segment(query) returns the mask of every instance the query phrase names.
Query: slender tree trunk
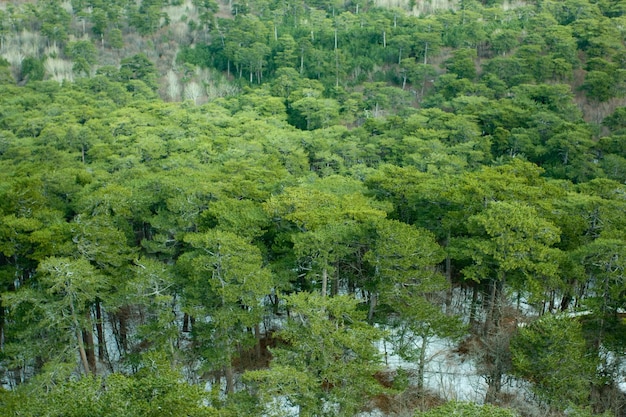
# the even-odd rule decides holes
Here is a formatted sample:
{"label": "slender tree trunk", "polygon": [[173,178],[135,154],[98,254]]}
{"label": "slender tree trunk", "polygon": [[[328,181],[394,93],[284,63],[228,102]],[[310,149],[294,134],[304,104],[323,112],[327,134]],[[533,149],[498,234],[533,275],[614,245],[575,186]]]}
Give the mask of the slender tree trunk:
{"label": "slender tree trunk", "polygon": [[503,339],[507,330],[502,328],[501,321],[503,303],[505,278],[504,274],[500,273],[497,279],[492,282],[492,293],[489,307],[490,311],[487,318],[485,336],[488,342],[487,363],[490,369],[487,376],[488,387],[485,399],[485,403],[495,403],[501,391],[504,364],[503,357],[508,350],[508,346],[503,345]]}
{"label": "slender tree trunk", "polygon": [[338,52],[339,51],[335,50],[335,57],[336,75],[336,87],[340,86],[339,85],[339,67],[338,56]]}
{"label": "slender tree trunk", "polygon": [[470,309],[469,319],[469,323],[470,327],[474,327],[476,323],[476,313],[478,301],[478,285],[474,283],[472,286],[472,299]]}
{"label": "slender tree trunk", "polygon": [[327,269],[325,266],[322,272],[322,286],[321,293],[323,298],[325,298],[327,293],[328,274]]}
{"label": "slender tree trunk", "polygon": [[85,351],[88,364],[91,373],[95,374],[97,370],[94,343],[93,333],[90,328],[82,331],[82,336],[85,347]]}
{"label": "slender tree trunk", "polygon": [[501,390],[501,376],[496,371],[489,376],[488,381],[488,387],[485,398],[485,403],[489,403],[492,404],[497,402],[498,395]]}
{"label": "slender tree trunk", "polygon": [[226,365],[224,370],[226,382],[226,391],[228,395],[234,394],[234,372],[231,361],[231,359],[229,356],[229,363]]}
{"label": "slender tree trunk", "polygon": [[96,299],[95,305],[96,321],[96,329],[98,341],[98,358],[102,363],[105,359],[106,353],[106,343],[104,335],[102,313],[100,299]]}
{"label": "slender tree trunk", "polygon": [[572,300],[572,298],[571,294],[567,293],[565,293],[561,301],[560,307],[560,311],[564,312],[565,311],[568,309],[570,304]]}
{"label": "slender tree trunk", "polygon": [[490,292],[486,321],[485,319],[483,334],[489,334],[497,320],[496,319],[496,313],[497,295],[498,291],[497,289],[498,285],[497,281],[492,279],[490,282]]}
{"label": "slender tree trunk", "polygon": [[549,308],[550,312],[554,311],[555,307],[555,299],[556,295],[554,290],[551,290],[550,293],[550,301]]}
{"label": "slender tree trunk", "polygon": [[5,310],[2,302],[2,298],[0,296],[0,352],[4,352],[4,347],[5,337],[4,330],[5,314]]}
{"label": "slender tree trunk", "polygon": [[130,308],[127,306],[122,307],[117,315],[119,328],[119,343],[122,350],[124,352],[128,351],[128,319],[130,315]]}
{"label": "slender tree trunk", "polygon": [[373,316],[374,316],[378,300],[378,294],[375,292],[370,292],[369,294],[370,304],[369,302],[368,318],[368,322],[371,323],[373,322]]}
{"label": "slender tree trunk", "polygon": [[[445,302],[446,310],[446,314],[451,314],[450,310],[451,308],[453,292],[452,279],[452,266],[450,254],[446,250],[445,269],[446,279],[448,284],[448,288],[446,292],[446,298]],[[450,243],[451,235],[450,231],[448,229],[446,240],[446,247],[449,247]]]}
{"label": "slender tree trunk", "polygon": [[424,385],[424,376],[426,357],[427,338],[423,334],[421,337],[421,341],[420,354],[418,366],[418,376],[417,374],[418,382],[418,393],[423,393]]}
{"label": "slender tree trunk", "polygon": [[257,322],[254,327],[255,338],[256,342],[255,346],[255,350],[256,360],[260,360],[262,356],[262,352],[261,343],[262,337],[260,329],[260,326]]}
{"label": "slender tree trunk", "polygon": [[184,313],[183,319],[183,323],[182,332],[187,333],[188,333],[190,329],[189,324],[189,315],[186,313]]}
{"label": "slender tree trunk", "polygon": [[73,300],[70,304],[71,313],[75,330],[79,351],[79,352],[85,375],[90,375],[90,368],[86,353],[82,335],[81,327],[78,321],[75,310]]}

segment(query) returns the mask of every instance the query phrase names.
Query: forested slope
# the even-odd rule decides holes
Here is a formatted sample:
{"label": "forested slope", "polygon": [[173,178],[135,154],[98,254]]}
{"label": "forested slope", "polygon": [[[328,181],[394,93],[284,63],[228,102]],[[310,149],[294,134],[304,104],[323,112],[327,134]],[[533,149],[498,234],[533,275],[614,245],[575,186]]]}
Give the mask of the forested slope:
{"label": "forested slope", "polygon": [[[0,353],[0,408],[3,415],[50,416],[273,415],[290,410],[301,416],[350,415],[377,407],[405,415],[445,397],[424,387],[427,343],[443,337],[456,342],[487,383],[485,402],[515,407],[516,411],[451,403],[426,415],[444,415],[460,408],[471,415],[564,413],[625,415],[624,365],[626,342],[626,195],[625,18],[621,1],[546,1],[518,4],[463,1],[438,8],[435,1],[394,8],[370,2],[260,1],[226,5],[207,1],[77,1],[28,2],[0,5]],[[387,370],[375,343],[384,338],[390,351],[415,364],[411,377]],[[524,406],[506,390],[511,380],[526,381],[532,404]]]}

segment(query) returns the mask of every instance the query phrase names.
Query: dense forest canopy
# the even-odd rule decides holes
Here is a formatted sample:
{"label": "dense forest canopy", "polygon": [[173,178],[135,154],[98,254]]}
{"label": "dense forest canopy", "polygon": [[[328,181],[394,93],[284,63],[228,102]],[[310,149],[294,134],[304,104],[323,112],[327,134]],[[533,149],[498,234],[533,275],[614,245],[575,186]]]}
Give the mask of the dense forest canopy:
{"label": "dense forest canopy", "polygon": [[[236,416],[259,415],[350,416],[376,408],[389,415],[467,416],[626,415],[626,7],[621,0],[541,0],[525,2],[482,1],[252,0],[246,2],[203,0],[43,0],[0,4],[0,382],[0,409],[5,416]],[[443,339],[455,345],[485,383],[484,406],[451,401],[426,383],[429,344]],[[409,370],[387,368],[379,342],[412,366]]]}

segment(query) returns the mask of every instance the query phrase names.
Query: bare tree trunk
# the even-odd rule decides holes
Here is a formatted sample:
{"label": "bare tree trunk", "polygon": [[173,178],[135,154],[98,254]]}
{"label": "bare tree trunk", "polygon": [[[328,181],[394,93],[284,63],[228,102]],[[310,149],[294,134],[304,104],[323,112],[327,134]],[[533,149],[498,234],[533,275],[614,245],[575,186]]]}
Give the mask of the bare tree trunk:
{"label": "bare tree trunk", "polygon": [[469,323],[470,327],[473,327],[476,323],[476,312],[478,300],[478,287],[475,283],[472,286],[472,299],[470,309],[469,319]]}
{"label": "bare tree trunk", "polygon": [[504,306],[504,290],[505,276],[500,273],[498,279],[493,280],[492,284],[492,292],[490,302],[488,316],[485,325],[486,355],[485,362],[488,369],[487,378],[488,388],[485,399],[485,403],[492,403],[496,402],[501,391],[502,385],[502,379],[506,365],[506,356],[509,351],[508,330],[501,324],[502,310]]}
{"label": "bare tree trunk", "polygon": [[232,363],[230,363],[230,357],[229,359],[229,363],[226,365],[224,370],[226,382],[226,391],[229,395],[234,393],[234,371],[232,365]]}
{"label": "bare tree trunk", "polygon": [[327,269],[325,266],[322,272],[322,285],[321,294],[323,298],[325,298],[327,293],[328,275]]}
{"label": "bare tree trunk", "polygon": [[106,342],[104,336],[103,323],[101,307],[100,300],[96,299],[95,305],[96,323],[96,329],[98,341],[98,358],[102,363],[105,359],[106,353]]}
{"label": "bare tree trunk", "polygon": [[190,318],[188,314],[186,313],[184,313],[183,319],[183,323],[182,332],[186,333],[189,332],[190,328],[189,326]]}
{"label": "bare tree trunk", "polygon": [[92,329],[82,330],[82,336],[85,347],[85,351],[88,364],[90,370],[92,374],[96,374],[97,369],[95,352],[94,345],[94,341]]}
{"label": "bare tree trunk", "polygon": [[491,293],[489,299],[488,309],[487,316],[485,322],[485,335],[489,332],[495,321],[496,308],[497,288],[497,283],[493,279],[490,283],[490,287]]}
{"label": "bare tree trunk", "polygon": [[368,318],[368,323],[372,323],[373,319],[373,315],[374,315],[378,300],[378,294],[374,292],[370,292],[369,295],[370,301],[369,305]]}
{"label": "bare tree trunk", "polygon": [[3,307],[1,296],[0,298],[0,352],[4,352],[4,347],[5,337],[4,330],[5,312],[4,305]]}
{"label": "bare tree trunk", "polygon": [[[445,269],[446,279],[448,284],[448,288],[446,292],[445,307],[446,305],[446,314],[451,314],[450,310],[451,308],[453,292],[452,281],[452,266],[450,254],[446,253],[445,265]],[[446,247],[449,247],[451,235],[449,229],[448,231],[446,241]]]}
{"label": "bare tree trunk", "polygon": [[90,368],[86,353],[81,330],[81,327],[78,321],[73,303],[73,302],[70,303],[71,313],[72,317],[76,335],[78,347],[79,349],[79,353],[85,374],[86,375],[90,375]]}
{"label": "bare tree trunk", "polygon": [[262,337],[260,329],[260,326],[257,322],[254,327],[255,338],[256,342],[255,349],[255,353],[257,360],[260,360],[262,356],[261,341]]}
{"label": "bare tree trunk", "polygon": [[427,338],[422,335],[421,337],[421,341],[420,354],[418,366],[418,376],[417,374],[418,382],[418,393],[423,393],[424,385],[424,376],[426,356]]}
{"label": "bare tree trunk", "polygon": [[117,315],[119,327],[119,343],[121,348],[123,352],[127,352],[128,348],[128,321],[130,314],[130,308],[127,306],[122,307]]}

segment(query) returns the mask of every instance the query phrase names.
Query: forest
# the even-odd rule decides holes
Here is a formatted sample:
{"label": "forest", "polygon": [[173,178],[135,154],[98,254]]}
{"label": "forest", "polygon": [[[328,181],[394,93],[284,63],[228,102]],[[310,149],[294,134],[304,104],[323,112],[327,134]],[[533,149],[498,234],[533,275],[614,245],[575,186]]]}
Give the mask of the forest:
{"label": "forest", "polygon": [[[18,0],[0,3],[0,415],[53,417],[270,416],[561,417],[626,416],[626,3],[619,0],[247,0]],[[479,402],[466,402],[430,385],[429,347],[444,342],[450,354],[467,362],[484,385]],[[391,355],[406,365],[389,367]]]}

